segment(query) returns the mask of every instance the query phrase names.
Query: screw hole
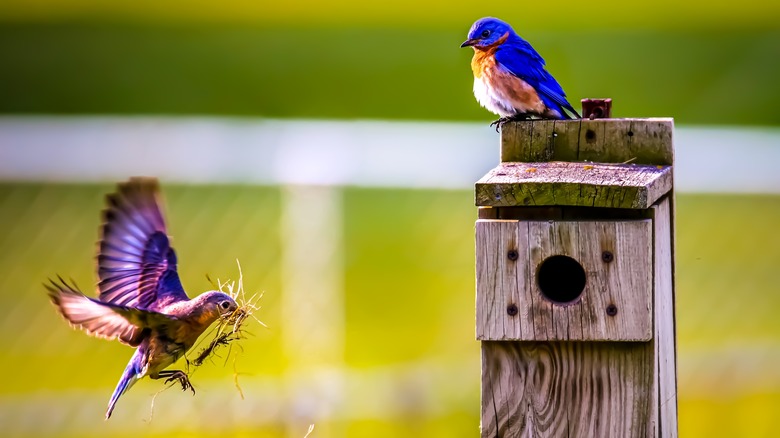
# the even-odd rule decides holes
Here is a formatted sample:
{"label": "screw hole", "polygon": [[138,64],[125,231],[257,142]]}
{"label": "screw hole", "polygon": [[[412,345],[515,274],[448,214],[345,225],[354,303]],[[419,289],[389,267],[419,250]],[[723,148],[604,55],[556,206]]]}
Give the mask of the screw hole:
{"label": "screw hole", "polygon": [[633,137],[634,134],[633,131],[628,131],[627,134],[629,137]]}
{"label": "screw hole", "polygon": [[609,304],[606,309],[606,312],[608,316],[616,316],[616,315],[618,311],[617,307],[613,304]]}
{"label": "screw hole", "polygon": [[581,264],[574,259],[570,257],[562,255],[555,255],[544,260],[539,266],[537,273],[537,284],[543,296],[554,303],[559,304],[563,304],[570,303],[578,299],[582,293],[586,284],[586,274]]}
{"label": "screw hole", "polygon": [[611,263],[614,259],[614,255],[612,252],[608,251],[603,251],[602,256],[602,261],[606,263]]}
{"label": "screw hole", "polygon": [[519,256],[518,252],[517,251],[513,249],[513,250],[508,251],[507,256],[510,259],[508,260],[514,261],[518,260]]}
{"label": "screw hole", "polygon": [[507,306],[507,314],[510,316],[516,316],[518,312],[518,309],[516,305],[515,304],[511,304]]}

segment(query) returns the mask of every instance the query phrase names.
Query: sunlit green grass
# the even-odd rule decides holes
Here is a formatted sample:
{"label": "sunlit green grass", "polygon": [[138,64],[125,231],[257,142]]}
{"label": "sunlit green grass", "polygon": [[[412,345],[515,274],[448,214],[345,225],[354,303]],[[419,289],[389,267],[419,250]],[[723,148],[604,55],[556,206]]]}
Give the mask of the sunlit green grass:
{"label": "sunlit green grass", "polygon": [[[417,415],[385,420],[367,419],[341,424],[335,429],[349,436],[472,436],[477,431],[479,411],[479,349],[474,337],[473,223],[476,216],[471,191],[397,190],[346,188],[344,192],[344,242],[346,317],[346,367],[366,370],[427,361],[466,364],[475,370],[472,380],[456,382],[472,394],[470,414],[456,401],[441,400],[441,414],[431,417]],[[41,282],[58,273],[73,278],[89,292],[94,281],[94,253],[103,194],[112,189],[111,185],[68,185],[2,184],[0,188],[0,274],[0,331],[0,373],[9,377],[0,388],[0,397],[85,390],[109,394],[132,351],[125,346],[93,339],[69,328],[47,301]],[[780,343],[780,297],[776,292],[776,268],[780,258],[780,243],[776,227],[780,220],[780,196],[678,195],[677,220],[677,314],[678,352],[681,363],[693,351],[705,351],[723,344]],[[235,258],[241,259],[247,291],[266,291],[258,315],[271,329],[252,327],[253,337],[244,341],[238,369],[256,376],[282,376],[286,366],[280,338],[280,296],[282,289],[279,268],[280,191],[276,188],[241,186],[164,186],[170,228],[179,256],[182,281],[191,294],[211,288],[204,275],[236,278]],[[780,388],[770,385],[758,390],[697,393],[684,381],[679,382],[680,424],[685,436],[769,436],[780,404]],[[233,367],[217,360],[199,369],[195,380],[233,389]],[[158,382],[141,382],[133,391],[154,392]],[[285,433],[282,423],[259,431],[274,436]],[[179,395],[174,392],[158,403],[175,403]],[[65,435],[99,434],[93,431],[61,431]],[[95,424],[100,425],[100,411],[94,412]],[[240,434],[243,425],[228,423]],[[723,382],[711,382],[713,389]]]}

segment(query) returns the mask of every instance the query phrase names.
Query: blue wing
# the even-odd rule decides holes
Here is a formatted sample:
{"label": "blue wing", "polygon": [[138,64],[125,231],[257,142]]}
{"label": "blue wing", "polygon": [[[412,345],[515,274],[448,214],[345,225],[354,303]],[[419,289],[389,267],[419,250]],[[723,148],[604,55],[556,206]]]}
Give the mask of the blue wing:
{"label": "blue wing", "polygon": [[98,257],[100,301],[121,306],[152,310],[159,310],[169,303],[188,299],[178,278],[175,251],[170,246],[165,224],[158,202],[158,185],[156,180],[145,178],[133,178],[129,182],[120,184],[118,192],[107,197],[108,207],[104,212],[104,222]]}
{"label": "blue wing", "polygon": [[513,74],[522,79],[537,90],[540,97],[548,107],[559,112],[563,117],[567,117],[564,108],[579,117],[581,117],[566,99],[566,95],[561,86],[545,68],[545,61],[529,43],[517,37],[517,40],[507,42],[501,45],[495,54],[496,61]]}

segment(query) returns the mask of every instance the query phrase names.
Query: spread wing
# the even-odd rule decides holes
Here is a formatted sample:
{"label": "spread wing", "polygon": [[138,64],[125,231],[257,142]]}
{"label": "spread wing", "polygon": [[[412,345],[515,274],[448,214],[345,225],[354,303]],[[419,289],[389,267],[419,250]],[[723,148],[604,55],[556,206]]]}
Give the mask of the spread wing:
{"label": "spread wing", "polygon": [[156,180],[149,178],[133,178],[128,182],[119,185],[118,192],[107,196],[108,207],[104,212],[104,222],[98,257],[99,300],[104,303],[125,307],[152,310],[160,310],[170,303],[188,299],[177,274],[176,256],[168,238],[165,224],[158,201],[159,186]]}
{"label": "spread wing", "polygon": [[148,311],[106,303],[86,297],[73,285],[68,285],[61,277],[58,282],[52,280],[49,284],[45,284],[51,301],[57,306],[61,314],[74,326],[82,329],[94,336],[110,340],[117,339],[126,344],[133,346],[139,345],[143,338],[145,329],[167,325],[176,320],[174,317],[155,312]]}
{"label": "spread wing", "polygon": [[533,47],[527,42],[518,38],[518,41],[513,41],[503,44],[495,54],[496,61],[514,75],[522,79],[537,90],[541,98],[549,108],[557,110],[562,116],[567,117],[564,108],[578,117],[580,116],[567,100],[566,95],[561,86],[545,68],[545,61]]}

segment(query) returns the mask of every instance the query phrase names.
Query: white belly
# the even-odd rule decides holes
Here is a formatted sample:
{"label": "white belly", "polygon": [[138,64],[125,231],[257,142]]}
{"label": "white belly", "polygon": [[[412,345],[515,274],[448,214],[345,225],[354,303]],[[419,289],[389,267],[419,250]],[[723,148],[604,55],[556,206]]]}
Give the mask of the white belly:
{"label": "white belly", "polygon": [[480,104],[482,106],[492,112],[502,117],[506,117],[514,115],[516,112],[510,103],[493,88],[488,86],[483,78],[475,78],[474,81],[473,91],[476,99]]}
{"label": "white belly", "polygon": [[481,105],[492,112],[503,117],[508,117],[520,114],[543,115],[547,110],[544,103],[533,88],[521,79],[511,76],[507,73],[502,76],[500,72],[499,75],[485,74],[474,80],[474,86],[473,90],[476,98]]}

